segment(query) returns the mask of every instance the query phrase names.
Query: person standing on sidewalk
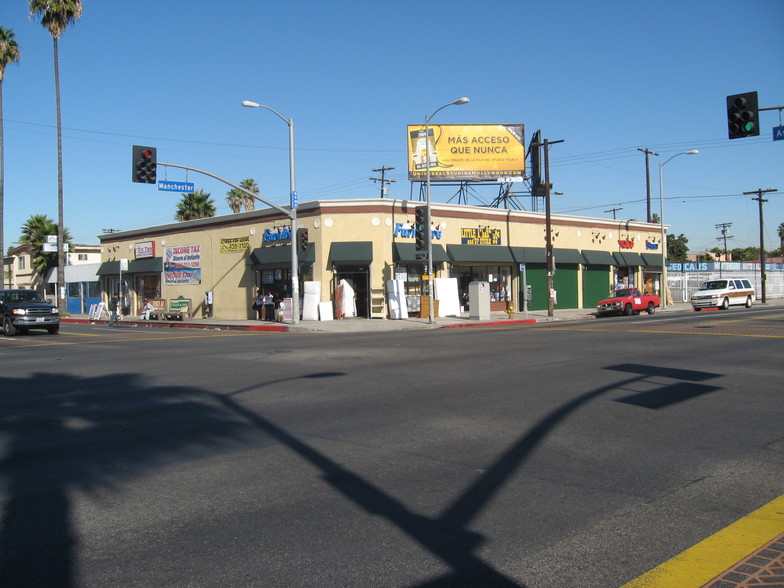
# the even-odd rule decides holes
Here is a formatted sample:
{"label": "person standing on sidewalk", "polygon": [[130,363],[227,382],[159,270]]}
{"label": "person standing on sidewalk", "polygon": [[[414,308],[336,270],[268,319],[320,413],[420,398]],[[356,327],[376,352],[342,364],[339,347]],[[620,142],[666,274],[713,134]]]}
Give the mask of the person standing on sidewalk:
{"label": "person standing on sidewalk", "polygon": [[109,308],[111,312],[110,319],[108,325],[111,326],[115,324],[119,327],[120,311],[120,304],[119,293],[116,293],[109,303]]}

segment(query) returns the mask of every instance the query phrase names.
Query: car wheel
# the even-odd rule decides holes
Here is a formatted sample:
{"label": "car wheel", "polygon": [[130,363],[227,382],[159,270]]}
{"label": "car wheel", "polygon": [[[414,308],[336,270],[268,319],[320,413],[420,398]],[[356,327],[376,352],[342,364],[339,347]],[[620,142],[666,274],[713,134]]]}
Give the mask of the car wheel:
{"label": "car wheel", "polygon": [[698,307],[693,309],[695,310],[693,311],[699,312],[703,309]]}
{"label": "car wheel", "polygon": [[727,310],[729,307],[729,299],[726,297],[725,297],[722,302],[720,307],[722,311],[723,310]]}
{"label": "car wheel", "polygon": [[748,296],[745,303],[745,307],[747,308],[751,308],[752,306],[752,298],[749,296]]}
{"label": "car wheel", "polygon": [[626,304],[625,308],[624,309],[624,313],[622,313],[626,316],[632,316],[633,313],[633,309],[631,304]]}
{"label": "car wheel", "polygon": [[57,325],[53,326],[47,327],[47,332],[50,334],[57,334],[59,330],[59,325]]}
{"label": "car wheel", "polygon": [[651,302],[650,301],[647,307],[647,311],[648,315],[653,315],[655,311],[655,307],[653,303]]}
{"label": "car wheel", "polygon": [[5,336],[15,336],[17,333],[17,328],[13,324],[10,317],[4,317],[3,324],[3,331]]}

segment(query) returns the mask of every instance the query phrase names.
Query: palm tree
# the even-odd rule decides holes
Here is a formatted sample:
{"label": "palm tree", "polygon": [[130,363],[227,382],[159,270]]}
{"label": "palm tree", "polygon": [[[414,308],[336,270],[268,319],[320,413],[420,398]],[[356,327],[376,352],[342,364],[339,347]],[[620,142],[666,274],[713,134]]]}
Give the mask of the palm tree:
{"label": "palm tree", "polygon": [[243,200],[243,196],[233,187],[227,194],[226,200],[229,206],[233,213],[238,213],[241,211]]}
{"label": "palm tree", "polygon": [[[242,206],[247,211],[251,211],[255,209],[255,199],[242,191],[233,187],[227,194],[226,200],[230,207],[233,213],[240,213]],[[255,180],[249,178],[241,181],[239,185],[242,188],[256,194],[261,193]]]}
{"label": "palm tree", "polygon": [[[248,178],[241,181],[239,185],[244,189],[255,194],[260,194],[260,189],[256,182],[252,178]],[[255,209],[255,199],[247,194],[243,194],[243,200],[244,206],[246,211],[251,211]]]}
{"label": "palm tree", "polygon": [[784,222],[782,222],[778,227],[777,231],[780,242],[781,255],[784,256]]}
{"label": "palm tree", "polygon": [[3,214],[4,198],[4,152],[3,123],[2,96],[2,87],[6,65],[13,63],[18,63],[20,58],[20,54],[17,42],[14,39],[14,34],[11,30],[0,27],[0,263],[2,274],[0,277],[0,288],[5,288],[5,266],[3,262],[5,254],[3,228],[4,218]]}
{"label": "palm tree", "polygon": [[181,201],[177,205],[177,211],[174,218],[177,220],[184,221],[212,217],[216,215],[216,209],[210,193],[204,192],[201,188],[193,193],[183,193]]}
{"label": "palm tree", "polygon": [[[82,13],[82,0],[29,0],[30,11],[31,17],[40,17],[41,23],[49,32],[53,39],[53,51],[55,82],[58,156],[58,221],[57,232],[59,245],[64,243],[63,185],[62,162],[62,136],[59,67],[59,60],[58,39],[68,26],[80,18]],[[58,306],[61,313],[65,313],[65,298],[61,295],[65,286],[64,275],[65,257],[62,245],[58,249],[58,278],[57,296]]]}
{"label": "palm tree", "polygon": [[[43,244],[47,241],[47,236],[57,234],[58,226],[52,219],[44,215],[31,215],[21,228],[22,234],[19,242],[32,245],[32,267],[43,280],[49,270],[58,267],[58,252],[45,252]],[[64,228],[63,233],[65,241],[70,250],[71,238],[69,231]]]}

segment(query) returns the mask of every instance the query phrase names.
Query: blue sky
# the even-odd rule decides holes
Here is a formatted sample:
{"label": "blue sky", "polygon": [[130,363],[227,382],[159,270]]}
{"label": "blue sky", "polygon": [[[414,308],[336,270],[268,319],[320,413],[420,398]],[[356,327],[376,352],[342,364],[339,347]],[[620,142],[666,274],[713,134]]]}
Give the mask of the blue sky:
{"label": "blue sky", "polygon": [[[172,222],[180,195],[131,182],[131,144],[156,146],[159,160],[206,170],[236,182],[252,176],[261,187],[263,197],[282,206],[288,203],[288,128],[274,113],[239,106],[244,99],[266,104],[294,121],[299,200],[379,197],[380,186],[369,179],[377,167],[393,167],[389,197],[417,199],[420,191],[407,180],[406,124],[421,124],[428,113],[464,95],[471,103],[441,110],[432,124],[523,123],[527,141],[538,128],[548,140],[565,140],[551,148],[551,180],[554,185],[553,212],[597,217],[625,219],[646,217],[645,166],[641,146],[662,154],[651,158],[652,211],[659,213],[658,163],[683,150],[700,149],[700,155],[677,157],[664,167],[665,220],[674,234],[685,234],[693,251],[719,246],[717,223],[731,222],[729,247],[759,246],[759,207],[745,192],[776,187],[764,207],[766,249],[778,247],[777,226],[784,221],[784,141],[772,142],[772,127],[781,124],[778,111],[761,112],[761,137],[728,140],[725,96],[757,90],[761,107],[784,105],[784,3],[780,0],[712,1],[407,1],[390,2],[324,1],[84,0],[84,16],[59,39],[64,165],[65,223],[77,243],[95,243],[103,229],[131,229]],[[5,152],[5,245],[17,241],[21,225],[34,213],[57,218],[55,103],[51,35],[29,16],[27,0],[0,0],[0,26],[14,30],[22,62],[7,67],[3,85]],[[191,173],[187,179],[213,195],[219,214],[231,213],[224,199],[229,187],[205,176]],[[477,189],[472,204],[491,201],[498,193],[497,185]],[[434,186],[433,201],[447,201],[455,195],[455,188]],[[169,180],[185,180],[185,171],[169,169]],[[531,210],[527,196],[520,204]]]}

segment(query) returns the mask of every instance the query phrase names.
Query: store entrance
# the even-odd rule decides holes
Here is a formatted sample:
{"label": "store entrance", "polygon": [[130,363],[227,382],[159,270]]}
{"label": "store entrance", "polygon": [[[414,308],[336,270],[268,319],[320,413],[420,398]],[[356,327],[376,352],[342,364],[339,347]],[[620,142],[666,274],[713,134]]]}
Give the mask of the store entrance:
{"label": "store entrance", "polygon": [[334,286],[340,285],[341,280],[345,280],[354,290],[355,294],[356,308],[358,317],[369,318],[369,296],[370,292],[369,283],[369,268],[366,266],[337,266],[336,269]]}

